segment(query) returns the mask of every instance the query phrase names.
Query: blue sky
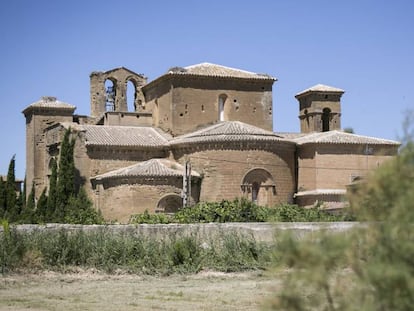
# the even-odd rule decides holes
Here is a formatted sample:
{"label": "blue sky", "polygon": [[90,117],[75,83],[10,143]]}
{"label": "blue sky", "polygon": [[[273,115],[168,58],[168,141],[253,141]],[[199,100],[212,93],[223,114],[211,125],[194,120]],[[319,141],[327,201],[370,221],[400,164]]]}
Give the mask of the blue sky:
{"label": "blue sky", "polygon": [[0,130],[2,149],[0,155],[0,174],[6,174],[11,155],[16,154],[16,175],[23,179],[25,172],[25,121],[21,111],[42,96],[54,96],[77,107],[76,114],[89,114],[89,73],[98,70],[107,70],[121,66],[146,75],[151,80],[163,74],[171,67],[208,62],[271,75],[279,79],[273,87],[274,119],[274,131],[299,132],[298,105],[293,95],[319,82],[346,90],[342,100],[342,127],[351,127],[359,134],[394,139],[400,134],[405,110],[414,108],[414,0],[352,0],[345,1],[323,0],[283,1],[275,0],[233,1],[218,0],[200,1],[84,0],[59,1],[55,0],[13,0],[2,3],[0,14],[1,117]]}

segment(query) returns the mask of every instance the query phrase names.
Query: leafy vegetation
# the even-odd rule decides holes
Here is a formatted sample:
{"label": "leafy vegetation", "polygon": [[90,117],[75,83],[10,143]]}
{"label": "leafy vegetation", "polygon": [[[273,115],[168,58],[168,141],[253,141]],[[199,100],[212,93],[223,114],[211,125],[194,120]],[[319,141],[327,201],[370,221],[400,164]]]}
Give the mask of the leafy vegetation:
{"label": "leafy vegetation", "polygon": [[131,216],[130,223],[136,224],[147,223],[151,224],[162,223],[203,223],[218,222],[222,223],[227,222],[304,222],[314,221],[316,222],[327,221],[343,221],[353,219],[345,215],[335,215],[328,213],[317,207],[306,209],[300,207],[296,205],[284,204],[274,207],[269,207],[259,206],[252,202],[246,199],[236,199],[232,201],[226,200],[219,202],[201,202],[191,207],[183,208],[173,215],[157,214],[150,214],[146,211],[145,213]]}
{"label": "leafy vegetation", "polygon": [[10,162],[6,182],[0,177],[0,219],[4,219],[11,223],[43,223],[48,222],[65,223],[88,224],[96,224],[103,223],[103,217],[93,208],[92,204],[83,188],[75,189],[75,168],[73,155],[75,140],[70,138],[71,132],[69,128],[65,133],[60,150],[59,164],[54,160],[52,167],[52,173],[50,179],[50,190],[44,189],[36,203],[35,185],[31,184],[31,191],[26,199],[26,183],[24,183],[23,191],[16,193],[15,164],[14,155]]}
{"label": "leafy vegetation", "polygon": [[274,255],[276,269],[288,267],[290,272],[286,274],[282,289],[266,306],[271,310],[411,310],[414,303],[414,204],[414,147],[413,136],[409,136],[397,157],[379,168],[365,183],[359,184],[351,198],[351,209],[357,218],[365,221],[365,226],[345,234],[318,234],[299,240],[291,236],[287,236],[279,242]]}
{"label": "leafy vegetation", "polygon": [[47,231],[19,232],[12,228],[5,222],[3,226],[3,234],[0,234],[0,264],[4,273],[21,269],[48,269],[60,271],[65,271],[68,267],[79,266],[86,268],[95,268],[109,273],[119,269],[128,272],[151,274],[194,273],[204,269],[212,269],[220,271],[242,271],[248,269],[264,269],[270,253],[270,248],[255,241],[252,237],[239,235],[234,233],[217,236],[206,241],[201,241],[196,235],[184,236],[172,236],[168,238],[157,240],[153,238],[132,233],[115,233],[104,229],[91,232],[79,230],[75,232],[63,231]]}

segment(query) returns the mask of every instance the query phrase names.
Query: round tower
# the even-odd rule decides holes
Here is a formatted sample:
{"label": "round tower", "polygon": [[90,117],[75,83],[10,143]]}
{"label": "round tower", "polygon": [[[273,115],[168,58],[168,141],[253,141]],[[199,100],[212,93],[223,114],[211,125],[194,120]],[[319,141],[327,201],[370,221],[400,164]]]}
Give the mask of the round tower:
{"label": "round tower", "polygon": [[340,100],[344,90],[337,88],[320,84],[318,84],[295,95],[295,97],[299,102],[300,107],[299,110],[299,116],[301,128],[301,133],[321,132],[333,130],[341,130],[341,105]]}

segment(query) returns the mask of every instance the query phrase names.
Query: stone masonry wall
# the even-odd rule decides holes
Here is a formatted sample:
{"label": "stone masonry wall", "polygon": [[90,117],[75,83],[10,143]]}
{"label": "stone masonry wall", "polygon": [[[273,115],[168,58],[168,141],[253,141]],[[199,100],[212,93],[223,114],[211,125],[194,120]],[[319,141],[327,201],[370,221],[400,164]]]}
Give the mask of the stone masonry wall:
{"label": "stone masonry wall", "polygon": [[300,147],[299,156],[299,173],[298,190],[303,191],[317,189],[345,189],[347,185],[351,183],[355,177],[363,177],[386,161],[394,157],[397,146],[371,146],[346,144],[342,145],[334,144],[328,144],[324,145],[306,145]]}
{"label": "stone masonry wall", "polygon": [[257,168],[266,170],[273,176],[276,188],[276,193],[269,196],[266,205],[270,206],[282,202],[291,202],[295,190],[294,161],[293,149],[279,147],[276,151],[254,150],[221,149],[217,148],[216,150],[208,149],[198,151],[189,149],[181,150],[178,149],[173,151],[177,161],[183,164],[187,155],[192,164],[193,169],[202,175],[202,180],[200,197],[200,201],[219,201],[223,199],[228,199],[230,200],[250,195],[242,192],[242,187],[243,179],[250,170]]}
{"label": "stone masonry wall", "polygon": [[117,186],[104,189],[101,185],[97,191],[96,202],[97,208],[101,211],[103,216],[107,220],[117,221],[123,223],[127,223],[131,215],[135,214],[144,213],[146,210],[150,213],[155,213],[156,208],[159,201],[165,194],[175,194],[180,195],[182,188],[181,190],[182,181],[173,184],[172,185],[160,184],[153,185],[149,184],[140,184],[136,183],[130,184],[122,184]]}

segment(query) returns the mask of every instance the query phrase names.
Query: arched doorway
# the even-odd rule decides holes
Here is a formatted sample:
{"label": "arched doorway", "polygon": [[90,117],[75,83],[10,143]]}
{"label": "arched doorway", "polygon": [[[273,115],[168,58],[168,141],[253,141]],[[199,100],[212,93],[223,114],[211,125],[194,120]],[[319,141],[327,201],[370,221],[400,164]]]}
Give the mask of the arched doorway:
{"label": "arched doorway", "polygon": [[244,197],[249,198],[253,202],[259,205],[267,206],[271,204],[272,198],[276,193],[276,186],[274,182],[273,176],[266,170],[262,168],[254,168],[247,172],[244,177],[241,186],[242,191]]}
{"label": "arched doorway", "polygon": [[178,211],[182,206],[182,197],[177,194],[168,194],[164,196],[158,201],[158,203],[155,212],[158,213],[174,213]]}

